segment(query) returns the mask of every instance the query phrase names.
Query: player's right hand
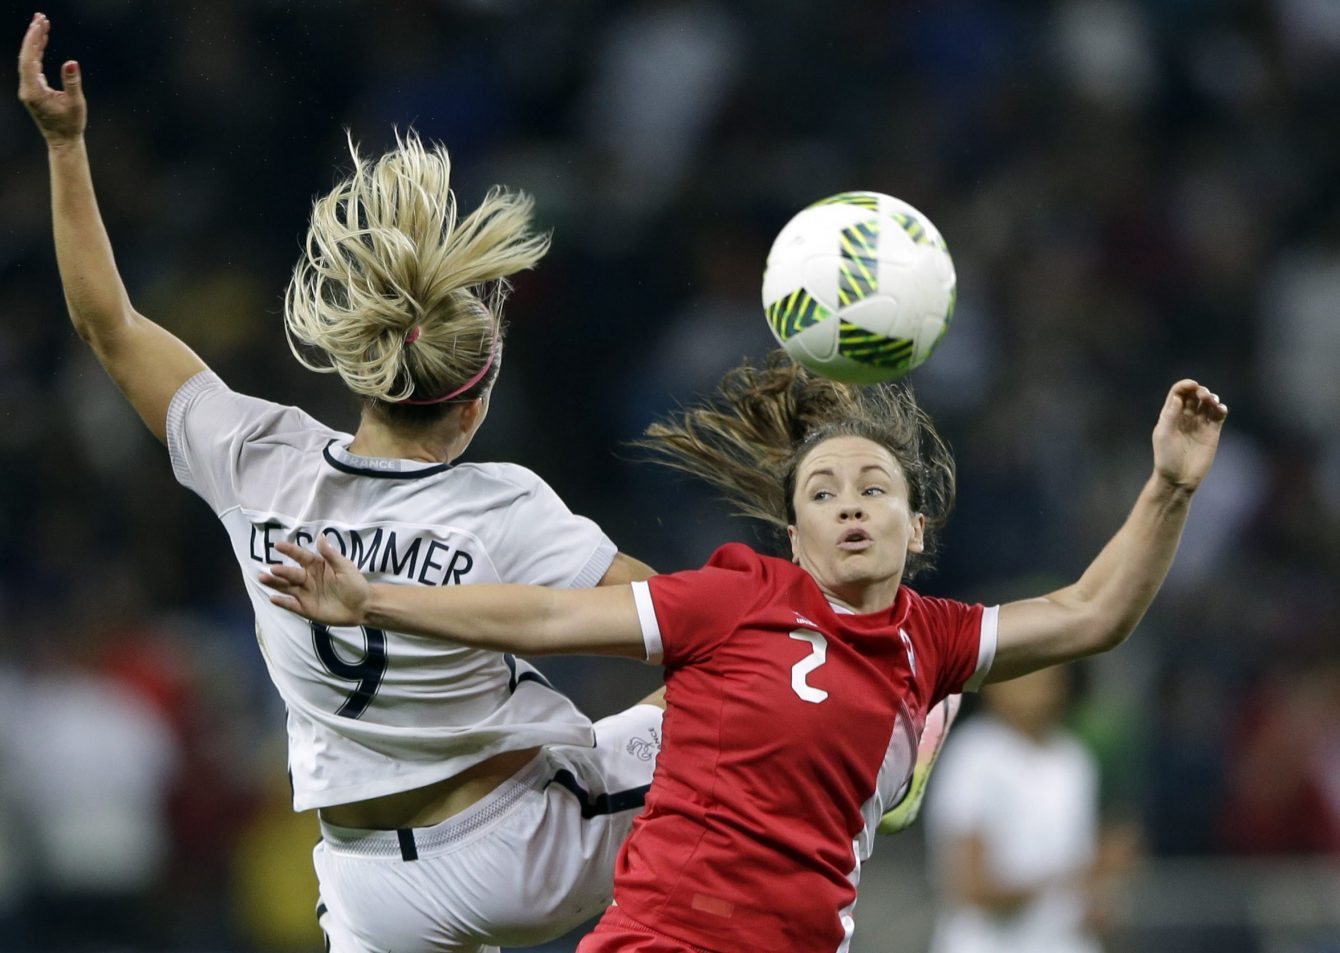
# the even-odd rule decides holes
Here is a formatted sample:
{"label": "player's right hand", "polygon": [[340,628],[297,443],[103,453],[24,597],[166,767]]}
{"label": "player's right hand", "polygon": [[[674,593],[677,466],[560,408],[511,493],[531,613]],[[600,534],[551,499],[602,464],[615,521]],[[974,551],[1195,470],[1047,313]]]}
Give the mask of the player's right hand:
{"label": "player's right hand", "polygon": [[49,85],[43,71],[43,59],[50,29],[50,22],[42,13],[35,13],[22,40],[18,58],[19,89],[18,95],[50,145],[79,139],[84,133],[87,111],[78,64],[72,60],[64,62],[62,69],[62,90],[55,90]]}
{"label": "player's right hand", "polygon": [[1185,379],[1173,384],[1153,433],[1155,473],[1170,485],[1194,492],[1209,470],[1215,457],[1221,431],[1229,408],[1208,388],[1191,379]]}
{"label": "player's right hand", "polygon": [[287,542],[277,542],[275,548],[298,565],[273,564],[259,576],[261,583],[276,592],[269,597],[272,603],[319,623],[332,626],[358,626],[365,622],[364,610],[371,594],[371,586],[354,563],[344,557],[323,534],[317,541],[317,553]]}

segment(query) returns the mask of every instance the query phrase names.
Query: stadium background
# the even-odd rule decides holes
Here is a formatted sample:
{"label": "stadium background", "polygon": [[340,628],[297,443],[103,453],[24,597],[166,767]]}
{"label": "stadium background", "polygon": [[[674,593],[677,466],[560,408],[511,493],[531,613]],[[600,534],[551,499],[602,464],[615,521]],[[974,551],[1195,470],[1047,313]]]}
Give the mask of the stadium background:
{"label": "stadium background", "polygon": [[[1233,408],[1216,470],[1199,496],[1173,576],[1129,645],[1089,667],[1076,721],[1104,760],[1110,811],[1142,824],[1148,857],[1128,882],[1112,950],[1322,953],[1340,945],[1340,373],[1340,7],[1332,0],[951,0],[922,4],[785,0],[368,2],[75,0],[44,6],[55,26],[47,73],[66,56],[80,58],[91,105],[90,150],[101,203],[133,300],[189,343],[237,389],[303,406],[335,426],[353,428],[357,412],[336,379],[303,373],[283,342],[279,299],[314,197],[345,167],[344,128],[374,151],[408,125],[451,146],[464,203],[496,181],[533,191],[555,249],[513,296],[508,353],[489,422],[469,456],[509,458],[534,468],[627,550],[666,570],[698,565],[719,542],[750,533],[695,486],[653,470],[624,446],[652,417],[705,390],[729,364],[770,348],[757,297],[770,237],[796,208],[835,191],[868,187],[902,196],[933,217],[956,255],[959,313],[939,352],[912,380],[957,450],[960,498],[939,571],[917,583],[923,591],[991,602],[1073,578],[1122,519],[1149,467],[1148,435],[1168,384],[1184,375],[1210,383]],[[281,707],[266,678],[224,538],[204,505],[173,482],[166,456],[124,406],[67,323],[50,245],[44,149],[20,104],[0,110],[0,843],[0,949],[313,950],[310,819],[287,811]],[[920,832],[879,844],[858,904],[858,952],[921,950],[930,911]],[[545,669],[596,716],[624,706],[656,682],[656,672],[613,662],[563,661]],[[32,11],[5,5],[13,50]]]}

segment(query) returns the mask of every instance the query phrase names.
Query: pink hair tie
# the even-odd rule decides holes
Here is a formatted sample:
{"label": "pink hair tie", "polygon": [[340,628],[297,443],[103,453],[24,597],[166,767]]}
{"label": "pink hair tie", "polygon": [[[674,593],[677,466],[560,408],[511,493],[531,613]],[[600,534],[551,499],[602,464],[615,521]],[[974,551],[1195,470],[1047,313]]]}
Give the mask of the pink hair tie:
{"label": "pink hair tie", "polygon": [[407,334],[404,340],[405,345],[411,345],[417,341],[421,335],[421,327],[415,324]]}
{"label": "pink hair tie", "polygon": [[488,359],[478,373],[473,376],[463,384],[449,393],[436,398],[421,400],[406,399],[396,402],[405,405],[429,405],[445,402],[454,398],[470,389],[482,380],[491,368],[497,353],[498,338],[495,334]]}

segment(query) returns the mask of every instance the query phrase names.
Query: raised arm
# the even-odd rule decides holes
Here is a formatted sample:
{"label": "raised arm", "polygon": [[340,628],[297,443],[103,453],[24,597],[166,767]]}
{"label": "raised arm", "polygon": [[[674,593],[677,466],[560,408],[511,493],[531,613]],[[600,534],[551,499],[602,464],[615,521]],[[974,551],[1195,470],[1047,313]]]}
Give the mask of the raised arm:
{"label": "raised arm", "polygon": [[87,111],[78,64],[69,60],[62,66],[62,90],[51,89],[43,73],[43,57],[51,24],[43,14],[35,14],[25,34],[18,57],[19,95],[46,140],[51,180],[53,229],[58,263],[69,314],[75,328],[157,439],[165,441],[167,409],[172,397],[184,382],[206,367],[202,361],[177,338],[133,309],[116,266],[111,246],[97,206],[84,138]]}
{"label": "raised arm", "polygon": [[1171,388],[1153,433],[1154,469],[1126,521],[1076,583],[1044,596],[1002,605],[999,616],[997,654],[987,681],[1003,681],[1047,666],[1112,649],[1127,638],[1146,611],[1170,569],[1187,517],[1191,499],[1213,462],[1227,408],[1210,390],[1192,380],[1181,380]]}
{"label": "raised arm", "polygon": [[283,541],[275,547],[298,565],[273,565],[259,580],[276,591],[270,601],[319,623],[335,626],[368,626],[436,637],[473,647],[533,656],[551,654],[587,654],[646,658],[637,607],[630,586],[604,586],[588,589],[554,589],[538,586],[494,584],[436,587],[372,584],[322,536],[316,553]]}

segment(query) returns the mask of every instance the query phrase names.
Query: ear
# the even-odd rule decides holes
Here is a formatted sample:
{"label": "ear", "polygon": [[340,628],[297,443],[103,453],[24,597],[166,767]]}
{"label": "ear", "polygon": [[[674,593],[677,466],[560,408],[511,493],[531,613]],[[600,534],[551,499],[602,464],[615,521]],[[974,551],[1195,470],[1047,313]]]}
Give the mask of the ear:
{"label": "ear", "polygon": [[790,543],[792,552],[791,561],[799,565],[798,538],[797,528],[793,525],[788,525],[786,528],[788,539]]}
{"label": "ear", "polygon": [[488,408],[486,397],[480,397],[460,405],[459,414],[460,429],[465,433],[472,434],[482,423]]}
{"label": "ear", "polygon": [[908,547],[908,553],[919,554],[924,551],[924,536],[926,521],[925,515],[917,513],[912,515],[912,532],[909,538]]}

